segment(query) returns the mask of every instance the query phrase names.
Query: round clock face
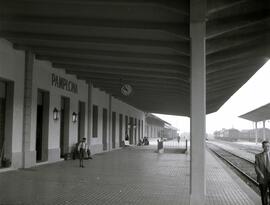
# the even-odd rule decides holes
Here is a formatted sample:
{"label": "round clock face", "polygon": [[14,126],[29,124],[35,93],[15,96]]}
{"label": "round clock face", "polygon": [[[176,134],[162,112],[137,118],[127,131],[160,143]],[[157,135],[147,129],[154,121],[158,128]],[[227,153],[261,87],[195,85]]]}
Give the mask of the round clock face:
{"label": "round clock face", "polygon": [[132,90],[132,89],[131,85],[127,84],[124,84],[121,88],[121,93],[125,96],[127,96],[131,94]]}

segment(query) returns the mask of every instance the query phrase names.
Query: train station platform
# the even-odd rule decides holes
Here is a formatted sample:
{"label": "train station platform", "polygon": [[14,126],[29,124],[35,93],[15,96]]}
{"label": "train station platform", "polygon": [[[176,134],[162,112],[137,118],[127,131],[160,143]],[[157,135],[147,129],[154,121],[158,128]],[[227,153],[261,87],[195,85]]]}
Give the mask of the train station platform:
{"label": "train station platform", "polygon": [[[114,205],[126,205],[130,204],[143,205],[162,205],[166,204],[175,205],[189,205],[189,155],[185,154],[164,153],[160,154],[154,152],[155,146],[149,146],[147,147],[127,147],[120,150],[94,155],[92,160],[85,161],[85,168],[80,168],[78,160],[70,160],[57,163],[44,165],[33,168],[0,173],[0,204],[22,204],[26,205],[31,204],[59,204],[84,204],[103,205],[107,204]],[[255,205],[260,204],[259,196],[239,180],[237,176],[229,172],[219,160],[206,150],[206,161],[207,171],[206,182],[207,188],[206,205]]]}

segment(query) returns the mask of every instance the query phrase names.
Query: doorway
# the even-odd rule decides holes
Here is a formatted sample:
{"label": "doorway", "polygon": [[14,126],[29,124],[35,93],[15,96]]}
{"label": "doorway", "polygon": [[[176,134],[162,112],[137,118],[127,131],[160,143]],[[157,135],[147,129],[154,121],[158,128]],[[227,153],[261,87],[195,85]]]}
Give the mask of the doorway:
{"label": "doorway", "polygon": [[116,112],[112,112],[112,148],[115,148],[115,144],[116,138],[115,140],[116,134]]}
{"label": "doorway", "polygon": [[141,127],[141,123],[139,122],[141,122],[138,118],[138,141],[140,141],[141,137],[141,131],[140,133]]}
{"label": "doorway", "polygon": [[78,117],[79,115],[78,124],[78,143],[85,135],[85,103],[80,101],[79,102],[79,108],[78,111],[79,109]]}
{"label": "doorway", "polygon": [[137,128],[138,130],[137,126],[138,128],[137,120],[138,119],[134,118],[134,141],[136,146],[137,142]]}
{"label": "doorway", "polygon": [[60,126],[60,157],[63,158],[64,158],[66,153],[68,153],[69,139],[69,130],[70,112],[70,99],[65,97],[61,97],[61,109]]}
{"label": "doorway", "polygon": [[122,140],[123,128],[123,115],[121,114],[119,114],[119,147],[122,147],[123,145],[122,141],[123,139]]}
{"label": "doorway", "polygon": [[[12,161],[12,139],[13,117],[13,108],[14,104],[13,100],[14,96],[14,83],[10,81],[0,80],[0,167],[6,167],[11,165]],[[9,163],[4,163],[3,159],[5,158],[7,159]]]}
{"label": "doorway", "polygon": [[7,86],[5,82],[1,81],[0,82],[0,157],[1,163],[4,157],[5,139],[5,131],[6,119],[5,121],[6,115],[6,111],[5,113],[6,107],[6,88]]}
{"label": "doorway", "polygon": [[103,149],[104,151],[107,150],[107,109],[103,108],[103,130],[102,128],[103,133],[102,135]]}
{"label": "doorway", "polygon": [[125,141],[129,141],[129,129],[130,129],[128,125],[129,124],[128,121],[128,116],[125,116]]}
{"label": "doorway", "polygon": [[36,128],[36,161],[39,162],[47,161],[48,157],[48,132],[49,112],[49,92],[38,90],[37,103],[37,109]]}
{"label": "doorway", "polygon": [[133,134],[134,136],[133,130],[134,132],[133,123],[133,119],[131,116],[129,119],[130,128],[129,131],[130,131],[129,136],[130,138],[129,143],[132,144],[133,144]]}

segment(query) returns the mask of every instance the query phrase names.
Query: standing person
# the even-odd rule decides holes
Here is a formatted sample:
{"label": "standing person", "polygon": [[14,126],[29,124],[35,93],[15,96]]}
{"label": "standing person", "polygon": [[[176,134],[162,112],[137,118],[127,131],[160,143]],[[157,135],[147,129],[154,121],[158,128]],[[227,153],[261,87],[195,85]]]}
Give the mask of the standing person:
{"label": "standing person", "polygon": [[270,145],[269,141],[263,141],[262,144],[263,152],[255,155],[255,169],[257,176],[257,181],[258,181],[261,194],[262,205],[268,205],[268,189],[270,192],[270,151]]}
{"label": "standing person", "polygon": [[87,148],[86,139],[87,138],[82,138],[82,139],[78,146],[79,157],[80,163],[80,167],[84,168],[82,167],[84,167],[83,162],[85,152]]}

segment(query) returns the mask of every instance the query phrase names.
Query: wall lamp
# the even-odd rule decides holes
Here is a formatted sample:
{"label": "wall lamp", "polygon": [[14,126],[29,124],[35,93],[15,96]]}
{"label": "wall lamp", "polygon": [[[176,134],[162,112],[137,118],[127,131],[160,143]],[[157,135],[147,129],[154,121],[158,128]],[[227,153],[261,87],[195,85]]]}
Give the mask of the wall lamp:
{"label": "wall lamp", "polygon": [[77,115],[74,111],[72,114],[72,122],[74,123],[78,121],[78,113]]}
{"label": "wall lamp", "polygon": [[58,120],[59,118],[59,110],[56,108],[54,108],[53,113],[53,120]]}

